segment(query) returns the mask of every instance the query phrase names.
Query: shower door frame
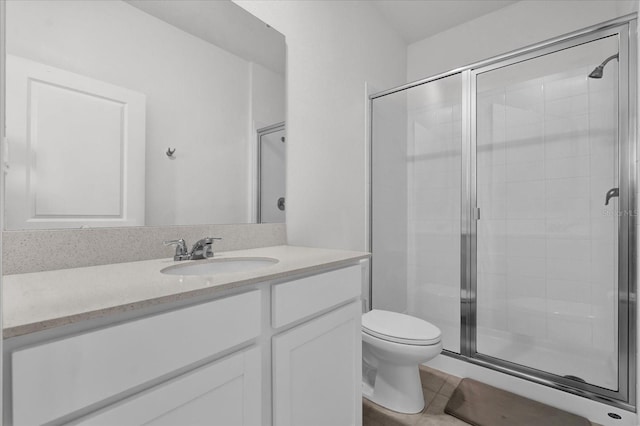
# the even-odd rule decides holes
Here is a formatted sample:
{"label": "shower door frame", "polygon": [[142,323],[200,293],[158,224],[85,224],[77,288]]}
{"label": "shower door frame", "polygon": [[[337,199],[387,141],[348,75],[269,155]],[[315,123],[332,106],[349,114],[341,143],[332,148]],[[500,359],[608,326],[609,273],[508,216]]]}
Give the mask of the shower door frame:
{"label": "shower door frame", "polygon": [[[462,159],[460,277],[461,282],[460,291],[461,316],[460,321],[460,353],[443,350],[443,354],[510,375],[630,411],[636,411],[636,328],[637,318],[636,295],[636,237],[637,221],[635,215],[637,187],[636,153],[637,147],[637,51],[636,38],[637,16],[633,13],[498,56],[374,94],[369,97],[369,111],[372,118],[375,99],[458,74],[462,75]],[[619,198],[619,211],[631,211],[635,214],[619,216],[618,231],[618,377],[619,389],[614,391],[476,353],[476,290],[477,222],[478,216],[476,186],[476,157],[475,76],[482,72],[516,63],[600,39],[618,33],[620,54],[618,96]],[[369,187],[369,250],[373,252],[373,193]],[[373,306],[372,267],[375,257],[370,262],[369,310]],[[369,144],[370,154],[373,149],[373,120],[370,120]],[[369,181],[373,183],[373,155],[369,154]],[[627,81],[626,91],[622,79]]]}
{"label": "shower door frame", "polygon": [[616,35],[619,41],[618,102],[618,185],[620,189],[618,212],[630,212],[634,209],[636,196],[635,145],[629,137],[635,133],[635,103],[629,103],[631,92],[635,93],[635,73],[631,69],[636,60],[633,54],[635,36],[630,32],[635,25],[625,23],[592,31],[587,34],[569,37],[533,48],[515,56],[474,67],[463,73],[463,78],[470,89],[467,93],[469,110],[469,133],[463,143],[463,158],[468,158],[469,175],[463,190],[463,198],[470,201],[464,220],[468,233],[463,233],[463,255],[468,261],[468,275],[463,282],[467,299],[462,300],[461,356],[479,364],[559,389],[565,390],[594,399],[606,399],[608,403],[627,409],[633,409],[635,402],[635,340],[631,321],[635,321],[635,305],[627,302],[635,299],[635,272],[630,270],[635,266],[631,257],[635,251],[634,245],[636,225],[634,215],[622,214],[618,215],[618,320],[618,390],[612,390],[581,382],[477,352],[477,222],[481,213],[477,208],[477,183],[476,156],[477,152],[476,81],[477,76],[484,73]]}
{"label": "shower door frame", "polygon": [[255,194],[256,206],[255,210],[256,214],[256,223],[262,223],[262,185],[263,181],[262,176],[262,137],[277,132],[286,130],[286,124],[283,120],[283,122],[276,123],[256,130],[256,176],[255,180],[256,184],[256,190]]}

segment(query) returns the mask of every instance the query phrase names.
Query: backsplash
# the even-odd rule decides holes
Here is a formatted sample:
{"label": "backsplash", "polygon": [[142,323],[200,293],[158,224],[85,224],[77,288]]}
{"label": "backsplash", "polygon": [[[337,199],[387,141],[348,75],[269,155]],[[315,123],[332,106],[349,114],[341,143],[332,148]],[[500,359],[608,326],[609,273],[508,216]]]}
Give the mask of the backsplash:
{"label": "backsplash", "polygon": [[189,247],[199,239],[207,236],[224,238],[214,244],[214,251],[225,251],[281,245],[287,244],[286,225],[276,224],[193,225],[188,226],[100,228],[64,230],[3,231],[2,270],[4,275],[81,267],[146,260],[173,256],[175,248],[164,246],[162,241],[183,238]]}

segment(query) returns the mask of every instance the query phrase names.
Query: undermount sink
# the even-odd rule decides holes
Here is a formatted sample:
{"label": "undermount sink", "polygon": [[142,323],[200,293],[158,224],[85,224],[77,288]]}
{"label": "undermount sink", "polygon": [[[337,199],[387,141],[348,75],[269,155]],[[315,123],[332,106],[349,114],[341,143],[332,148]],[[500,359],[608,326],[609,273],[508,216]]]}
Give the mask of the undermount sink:
{"label": "undermount sink", "polygon": [[225,259],[201,260],[178,265],[174,265],[163,269],[160,272],[164,274],[175,275],[188,275],[192,276],[239,272],[245,272],[265,268],[278,263],[278,259],[268,258],[229,258]]}

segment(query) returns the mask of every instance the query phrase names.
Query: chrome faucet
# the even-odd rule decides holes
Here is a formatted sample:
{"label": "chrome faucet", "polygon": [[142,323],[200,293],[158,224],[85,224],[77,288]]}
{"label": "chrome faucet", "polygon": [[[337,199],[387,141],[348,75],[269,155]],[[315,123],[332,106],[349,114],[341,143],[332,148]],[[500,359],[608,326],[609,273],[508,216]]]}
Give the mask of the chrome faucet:
{"label": "chrome faucet", "polygon": [[222,240],[222,238],[216,237],[207,237],[197,241],[193,246],[191,252],[187,252],[186,243],[184,239],[172,240],[163,242],[164,245],[176,245],[176,249],[174,257],[174,260],[178,261],[187,260],[195,260],[206,259],[214,256],[213,247],[214,240]]}

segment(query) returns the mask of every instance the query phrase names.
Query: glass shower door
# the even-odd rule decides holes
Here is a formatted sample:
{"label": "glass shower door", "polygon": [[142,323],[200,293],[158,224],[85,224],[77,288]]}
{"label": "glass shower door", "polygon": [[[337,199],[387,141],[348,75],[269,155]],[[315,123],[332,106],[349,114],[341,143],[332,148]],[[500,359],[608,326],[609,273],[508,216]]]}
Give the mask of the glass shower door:
{"label": "glass shower door", "polygon": [[372,110],[372,285],[375,290],[372,301],[373,308],[406,313],[429,321],[441,328],[443,345],[446,350],[460,353],[461,208],[462,190],[462,79],[459,73],[376,98]]}
{"label": "glass shower door", "polygon": [[[476,354],[614,391],[619,390],[618,315],[618,250],[620,153],[618,129],[619,38],[613,35],[551,53],[495,64],[472,72],[475,89],[475,192],[479,218],[475,223]],[[596,67],[609,59],[598,71]]]}

